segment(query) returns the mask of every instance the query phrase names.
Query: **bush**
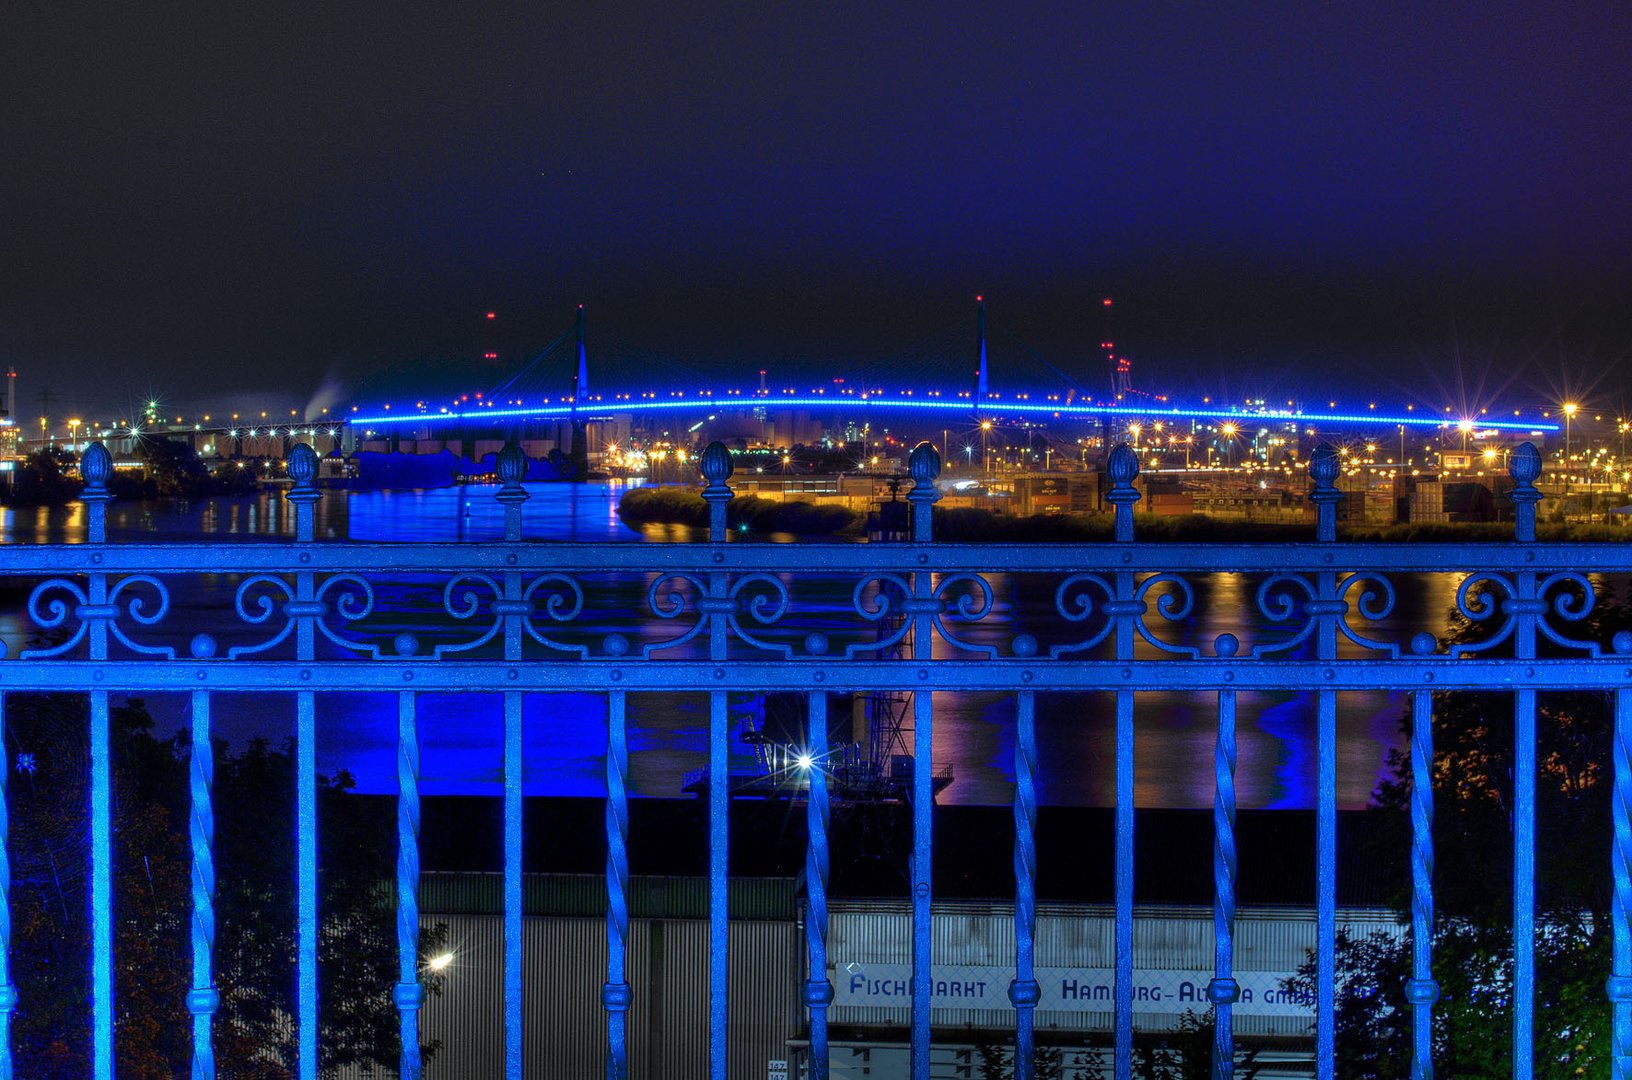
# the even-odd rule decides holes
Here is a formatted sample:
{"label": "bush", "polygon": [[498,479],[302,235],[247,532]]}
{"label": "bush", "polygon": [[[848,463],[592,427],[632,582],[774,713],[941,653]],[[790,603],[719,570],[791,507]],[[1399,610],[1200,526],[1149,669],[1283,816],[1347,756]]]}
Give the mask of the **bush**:
{"label": "bush", "polygon": [[[753,496],[739,496],[727,503],[727,523],[729,528],[766,532],[784,532],[811,535],[833,534],[859,525],[860,516],[843,507],[796,502],[778,502]],[[692,489],[666,487],[642,487],[625,492],[618,506],[619,519],[632,526],[650,523],[682,524],[702,528],[709,526],[709,507],[698,492]]]}

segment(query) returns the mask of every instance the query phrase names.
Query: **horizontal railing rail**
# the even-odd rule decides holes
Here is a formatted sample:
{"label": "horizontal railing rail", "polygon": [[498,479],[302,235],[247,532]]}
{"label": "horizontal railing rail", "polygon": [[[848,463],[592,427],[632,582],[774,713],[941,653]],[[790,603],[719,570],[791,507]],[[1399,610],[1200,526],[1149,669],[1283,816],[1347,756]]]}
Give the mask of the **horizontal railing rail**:
{"label": "horizontal railing rail", "polygon": [[[1584,637],[1606,576],[1632,574],[1632,545],[1535,543],[1538,455],[1528,443],[1512,455],[1513,543],[1402,544],[1336,542],[1337,456],[1322,448],[1312,460],[1315,543],[1135,543],[1136,456],[1120,446],[1108,458],[1116,541],[1091,544],[932,543],[939,457],[927,443],[911,454],[913,541],[899,544],[728,544],[730,453],[715,443],[701,456],[711,536],[704,544],[531,543],[523,530],[525,460],[513,443],[498,458],[505,537],[490,542],[389,544],[315,540],[316,455],[297,444],[288,461],[297,538],[287,543],[107,543],[105,521],[110,455],[94,443],[82,460],[90,543],[7,546],[0,550],[0,581],[26,586],[27,640],[0,641],[0,726],[6,693],[80,692],[90,696],[90,851],[92,1059],[97,1080],[112,1080],[115,1030],[109,700],[114,693],[190,693],[193,747],[209,746],[213,694],[294,691],[296,711],[296,1074],[314,1080],[318,1071],[318,925],[315,715],[318,694],[364,690],[398,695],[397,925],[402,1077],[419,1077],[419,695],[444,692],[500,694],[503,709],[505,1077],[522,1077],[522,702],[528,693],[591,692],[606,698],[607,971],[600,995],[608,1015],[607,1077],[628,1076],[628,694],[679,690],[709,694],[707,777],[729,777],[729,692],[802,693],[808,706],[807,979],[799,989],[809,1017],[810,1077],[827,1076],[827,911],[830,823],[828,694],[901,689],[912,693],[911,1030],[914,1080],[927,1080],[931,1034],[931,820],[935,691],[999,691],[1015,701],[1014,815],[1016,1072],[1030,1080],[1040,990],[1035,971],[1038,692],[1098,692],[1115,696],[1114,1070],[1132,1077],[1134,718],[1138,693],[1153,690],[1215,693],[1215,880],[1214,1077],[1233,1077],[1236,713],[1240,691],[1310,691],[1317,703],[1315,1056],[1322,1078],[1335,1070],[1337,705],[1340,692],[1405,691],[1410,694],[1413,1076],[1432,1076],[1433,965],[1432,696],[1435,690],[1507,691],[1514,708],[1512,1075],[1533,1076],[1537,691],[1601,689],[1615,696],[1613,1052],[1617,1080],[1632,1075],[1632,632]],[[213,773],[207,752],[191,759],[193,1077],[215,1076]],[[706,784],[710,842],[709,1075],[724,1080],[727,1068],[727,783]],[[1395,582],[1409,574],[1453,575],[1454,611],[1480,633],[1443,641],[1444,619],[1398,615]],[[11,1077],[10,1019],[28,998],[10,979],[10,904],[0,907],[0,1080]],[[223,615],[231,631],[190,632],[172,612],[177,591]],[[1247,577],[1222,601],[1199,587],[1214,574]],[[1225,606],[1239,632],[1201,632]]]}

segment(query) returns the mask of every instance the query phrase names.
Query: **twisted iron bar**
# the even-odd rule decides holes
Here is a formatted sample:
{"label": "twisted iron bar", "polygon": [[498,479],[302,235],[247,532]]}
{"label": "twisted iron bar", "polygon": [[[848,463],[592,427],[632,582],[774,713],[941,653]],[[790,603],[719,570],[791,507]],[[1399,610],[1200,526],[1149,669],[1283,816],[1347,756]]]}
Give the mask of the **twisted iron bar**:
{"label": "twisted iron bar", "polygon": [[608,1013],[608,1045],[605,1071],[607,1080],[628,1080],[627,1013],[633,998],[626,971],[629,924],[628,890],[629,874],[627,846],[629,833],[627,791],[628,749],[624,692],[616,691],[609,693],[605,823],[607,845],[606,876],[608,895],[606,926],[608,949],[607,981],[602,990],[603,1005]]}
{"label": "twisted iron bar", "polygon": [[826,771],[829,749],[826,692],[815,692],[810,695],[807,752],[813,763],[808,771],[806,879],[808,903],[806,926],[809,966],[805,995],[811,1023],[811,1080],[828,1080],[829,1058],[827,1009],[834,997],[834,989],[827,975],[827,939],[828,916],[827,892],[830,870],[829,834],[830,806]]}
{"label": "twisted iron bar", "polygon": [[1433,751],[1431,694],[1427,691],[1414,691],[1412,734],[1410,753],[1412,780],[1411,808],[1412,842],[1411,852],[1413,973],[1406,986],[1407,998],[1413,1007],[1412,1080],[1432,1080],[1432,1007],[1438,996],[1438,987],[1432,976],[1432,948],[1435,914],[1432,880],[1434,872],[1432,762]]}
{"label": "twisted iron bar", "polygon": [[213,860],[214,824],[212,799],[214,770],[209,694],[201,691],[192,694],[192,742],[189,765],[192,912],[191,916],[192,984],[185,1003],[193,1018],[192,1080],[212,1080],[217,1073],[212,1038],[213,1017],[219,1006],[219,994],[213,984],[213,960],[216,931],[214,900],[216,881]]}
{"label": "twisted iron bar", "polygon": [[1237,848],[1235,835],[1237,746],[1236,741],[1236,692],[1220,691],[1215,749],[1214,852],[1213,865],[1214,887],[1215,975],[1208,987],[1208,996],[1215,1009],[1212,1067],[1213,1080],[1230,1080],[1234,1077],[1233,1004],[1239,997],[1239,987],[1233,976],[1233,932],[1236,909]]}
{"label": "twisted iron bar", "polygon": [[7,783],[11,756],[5,751],[5,696],[0,693],[0,1080],[13,1080],[14,1068],[10,1038],[12,1020],[17,1004],[17,992],[11,978],[11,955],[12,925],[10,903],[9,815],[7,801]]}
{"label": "twisted iron bar", "polygon": [[400,1080],[420,1080],[422,1065],[418,1033],[418,1011],[424,999],[418,973],[419,910],[417,894],[420,874],[421,809],[419,788],[420,752],[416,700],[412,692],[399,694],[398,765],[397,941],[400,978],[394,992],[394,1002],[400,1013]]}
{"label": "twisted iron bar", "polygon": [[1034,971],[1034,949],[1036,922],[1037,847],[1035,834],[1037,815],[1036,779],[1038,762],[1035,725],[1035,693],[1023,690],[1018,696],[1015,754],[1016,784],[1013,799],[1015,837],[1013,858],[1016,886],[1014,915],[1016,944],[1016,975],[1009,988],[1009,996],[1016,1013],[1016,1080],[1032,1080],[1035,1073],[1034,1009],[1041,995]]}
{"label": "twisted iron bar", "polygon": [[1632,1080],[1632,691],[1622,689],[1615,692],[1612,867],[1613,885],[1612,937],[1612,972],[1606,987],[1613,1012],[1611,1059],[1613,1080]]}

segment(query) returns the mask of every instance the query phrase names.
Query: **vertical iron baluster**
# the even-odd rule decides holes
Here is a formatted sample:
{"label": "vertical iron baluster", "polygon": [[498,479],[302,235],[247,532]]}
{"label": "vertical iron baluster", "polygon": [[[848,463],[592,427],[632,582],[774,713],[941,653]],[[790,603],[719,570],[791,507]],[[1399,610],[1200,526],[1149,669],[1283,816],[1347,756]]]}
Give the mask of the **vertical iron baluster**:
{"label": "vertical iron baluster", "polygon": [[11,1025],[17,1002],[16,990],[11,978],[11,957],[12,923],[10,903],[9,818],[7,793],[10,758],[5,748],[5,695],[0,692],[0,1080],[13,1080],[14,1068],[11,1040]]}
{"label": "vertical iron baluster", "polygon": [[523,1072],[523,836],[523,695],[518,692],[505,692],[504,697],[503,750],[503,853],[504,865],[503,888],[503,1002],[505,1045],[505,1080],[522,1080]]}
{"label": "vertical iron baluster", "polygon": [[[1534,949],[1536,801],[1536,690],[1522,687],[1515,692],[1513,927],[1514,963],[1513,1077],[1528,1080],[1533,1076]],[[1536,659],[1536,616],[1547,608],[1536,595],[1537,575],[1532,569],[1514,573],[1515,596],[1502,605],[1514,617],[1514,655],[1519,662]],[[1521,542],[1534,542],[1534,506],[1541,496],[1532,483],[1540,473],[1540,456],[1531,443],[1522,444],[1511,456],[1509,470],[1516,485],[1510,493],[1516,509],[1516,538]]]}
{"label": "vertical iron baluster", "polygon": [[[709,902],[710,924],[709,1009],[709,1063],[712,1080],[725,1080],[728,1068],[729,950],[728,868],[729,820],[729,734],[725,692],[710,691],[709,753]],[[709,506],[711,545],[723,545],[727,538],[727,506],[732,496],[727,481],[734,469],[728,448],[718,440],[706,446],[700,467],[707,484],[701,494]],[[735,604],[728,598],[729,575],[715,571],[708,574],[708,595],[700,604],[709,628],[709,658],[718,664],[727,660],[727,613]]]}
{"label": "vertical iron baluster", "polygon": [[1016,944],[1016,975],[1009,989],[1009,997],[1016,1011],[1016,1080],[1032,1080],[1035,1070],[1034,1039],[1034,1010],[1040,995],[1034,969],[1034,942],[1036,926],[1036,897],[1037,851],[1035,832],[1038,806],[1036,792],[1037,753],[1035,723],[1035,692],[1027,690],[1018,693],[1015,757],[1016,782],[1013,803],[1015,837],[1013,858],[1016,887],[1014,917]]}
{"label": "vertical iron baluster", "polygon": [[808,726],[806,754],[812,763],[808,769],[806,886],[807,892],[806,934],[808,950],[808,977],[805,989],[805,1001],[810,1011],[810,1040],[811,1062],[809,1080],[829,1080],[829,1056],[827,1010],[834,997],[834,989],[827,975],[827,932],[828,922],[827,889],[830,868],[828,831],[830,812],[826,770],[829,758],[827,699],[826,692],[819,691],[809,694]]}
{"label": "vertical iron baluster", "polygon": [[[1333,1076],[1335,1054],[1337,821],[1336,816],[1337,703],[1335,690],[1317,690],[1316,877],[1317,998],[1316,1007],[1316,1073],[1322,1077]],[[1310,470],[1315,485],[1310,497],[1317,507],[1317,542],[1332,543],[1336,540],[1336,504],[1342,497],[1335,484],[1341,468],[1336,449],[1324,444],[1311,455]],[[1336,660],[1337,619],[1346,606],[1336,598],[1336,573],[1330,569],[1316,573],[1316,600],[1305,604],[1305,609],[1317,624],[1316,639],[1317,659],[1328,662]]]}
{"label": "vertical iron baluster", "polygon": [[[215,877],[213,862],[214,819],[212,798],[214,771],[209,692],[196,691],[191,694],[192,730],[189,763],[192,912],[191,918],[192,984],[185,1003],[193,1017],[192,1080],[214,1080],[216,1069],[212,1039],[213,1016],[219,1007],[219,994],[213,984],[213,957],[216,929],[214,905]],[[214,650],[195,638],[193,653],[201,658]]]}
{"label": "vertical iron baluster", "polygon": [[[1215,974],[1208,987],[1208,999],[1216,1007],[1212,1060],[1213,1080],[1232,1080],[1236,1071],[1233,1035],[1233,1003],[1239,999],[1239,986],[1233,975],[1233,926],[1236,908],[1237,853],[1235,831],[1236,809],[1235,779],[1237,760],[1236,733],[1236,691],[1219,691],[1215,760],[1214,841],[1214,886]],[[1220,656],[1233,656],[1237,650],[1234,636],[1222,635],[1216,648]]]}
{"label": "vertical iron baluster", "polygon": [[611,691],[608,696],[608,735],[606,765],[607,802],[605,808],[605,827],[607,850],[605,873],[608,893],[606,928],[608,947],[607,981],[603,989],[603,1005],[608,1013],[608,1044],[605,1080],[628,1080],[627,1017],[632,998],[631,988],[627,981],[626,960],[629,927],[628,890],[629,871],[627,849],[629,822],[627,800],[628,752],[626,721],[626,694],[622,691]]}
{"label": "vertical iron baluster", "polygon": [[[420,871],[420,751],[416,699],[414,692],[399,692],[397,772],[398,776],[397,939],[399,979],[394,991],[394,1001],[400,1013],[400,1080],[419,1080],[422,1069],[420,1045],[418,1041],[418,1015],[424,997],[418,974],[419,917],[418,890]],[[398,653],[411,654],[413,649],[404,647],[399,639]]]}
{"label": "vertical iron baluster", "polygon": [[[112,903],[112,823],[111,758],[108,691],[97,690],[90,692],[90,799],[92,963],[92,1063],[95,1080],[112,1080],[114,1073],[114,997]],[[106,485],[112,470],[111,453],[99,442],[86,447],[80,467],[86,485],[80,496],[87,509],[89,543],[106,543],[106,505],[110,498]],[[89,625],[89,658],[95,661],[108,659],[108,586],[106,573],[95,572],[88,575],[88,603],[85,617]]]}
{"label": "vertical iron baluster", "polygon": [[[929,1080],[933,997],[932,864],[933,755],[933,697],[922,690],[913,696],[914,725],[912,803],[912,990],[911,1055],[913,1080]],[[917,445],[909,456],[909,468],[914,484],[907,497],[913,505],[913,543],[927,546],[933,541],[933,506],[938,497],[934,482],[941,469],[940,453],[926,441]],[[913,660],[926,661],[933,659],[933,621],[940,604],[934,599],[933,574],[926,569],[913,573],[913,596],[905,605],[912,618]],[[926,550],[922,562],[927,565],[931,557]]]}
{"label": "vertical iron baluster", "polygon": [[[317,966],[319,929],[317,873],[318,845],[316,771],[315,694],[311,691],[296,692],[297,804],[297,1064],[299,1080],[317,1080],[319,1023]],[[285,499],[295,507],[297,544],[311,544],[315,538],[314,509],[320,494],[314,485],[318,464],[315,452],[307,444],[295,443],[287,457],[287,471],[294,484]],[[315,659],[315,623],[320,606],[315,599],[313,571],[304,570],[296,572],[296,599],[291,608],[296,625],[296,653],[298,662],[309,663]]]}
{"label": "vertical iron baluster", "polygon": [[[503,694],[503,844],[504,862],[503,895],[503,985],[506,1080],[522,1080],[523,1070],[523,783],[523,694],[514,690]],[[517,442],[511,438],[500,450],[495,465],[502,486],[495,496],[504,508],[506,544],[519,544],[522,539],[521,506],[529,497],[523,485],[529,463]],[[523,612],[521,572],[507,569],[504,574],[502,604],[504,655],[508,663],[518,663],[522,657]]]}
{"label": "vertical iron baluster", "polygon": [[1613,832],[1612,857],[1613,899],[1612,924],[1612,972],[1605,987],[1612,1006],[1612,1080],[1632,1080],[1632,690],[1615,690],[1614,746],[1613,751],[1614,771],[1612,809]]}
{"label": "vertical iron baluster", "polygon": [[[1116,691],[1114,851],[1115,950],[1114,1007],[1115,1075],[1121,1080],[1132,1075],[1133,927],[1135,799],[1134,752],[1134,693],[1128,689]],[[1133,505],[1141,498],[1133,483],[1138,474],[1137,454],[1124,442],[1111,449],[1106,468],[1113,485],[1106,498],[1114,507],[1114,539],[1119,543],[1133,542]],[[1115,573],[1115,597],[1104,609],[1116,621],[1115,644],[1117,660],[1131,661],[1134,655],[1135,621],[1143,607],[1135,598],[1135,574],[1120,570]]]}
{"label": "vertical iron baluster", "polygon": [[[1411,872],[1412,888],[1413,975],[1406,983],[1406,996],[1413,1008],[1412,1080],[1432,1080],[1432,1008],[1440,993],[1432,973],[1432,952],[1435,916],[1433,890],[1434,856],[1432,832],[1434,808],[1432,781],[1433,736],[1431,692],[1413,691],[1411,759],[1412,786],[1411,809],[1412,839]],[[1431,650],[1431,642],[1419,640],[1413,644],[1420,656]]]}

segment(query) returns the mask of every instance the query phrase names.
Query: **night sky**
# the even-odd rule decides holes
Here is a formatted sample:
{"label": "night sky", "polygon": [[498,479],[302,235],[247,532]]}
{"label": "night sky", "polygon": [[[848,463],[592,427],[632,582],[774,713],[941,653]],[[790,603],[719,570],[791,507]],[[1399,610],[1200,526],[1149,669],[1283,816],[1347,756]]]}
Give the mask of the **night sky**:
{"label": "night sky", "polygon": [[204,6],[163,1],[136,5],[31,3],[9,7],[0,40],[0,359],[19,368],[25,416],[43,387],[66,409],[112,413],[137,395],[205,405],[259,391],[300,406],[326,381],[343,398],[441,379],[481,387],[500,373],[480,370],[484,311],[498,311],[493,341],[511,361],[563,330],[580,301],[591,310],[592,341],[671,351],[698,366],[817,370],[910,347],[971,320],[974,293],[991,297],[993,325],[1097,383],[1098,298],[1118,297],[1120,343],[1150,389],[1345,388],[1442,405],[1496,394],[1515,406],[1619,393],[1611,370],[1632,352],[1632,9],[1625,5],[1464,4],[1210,5],[719,4],[715,5],[338,3]]}

